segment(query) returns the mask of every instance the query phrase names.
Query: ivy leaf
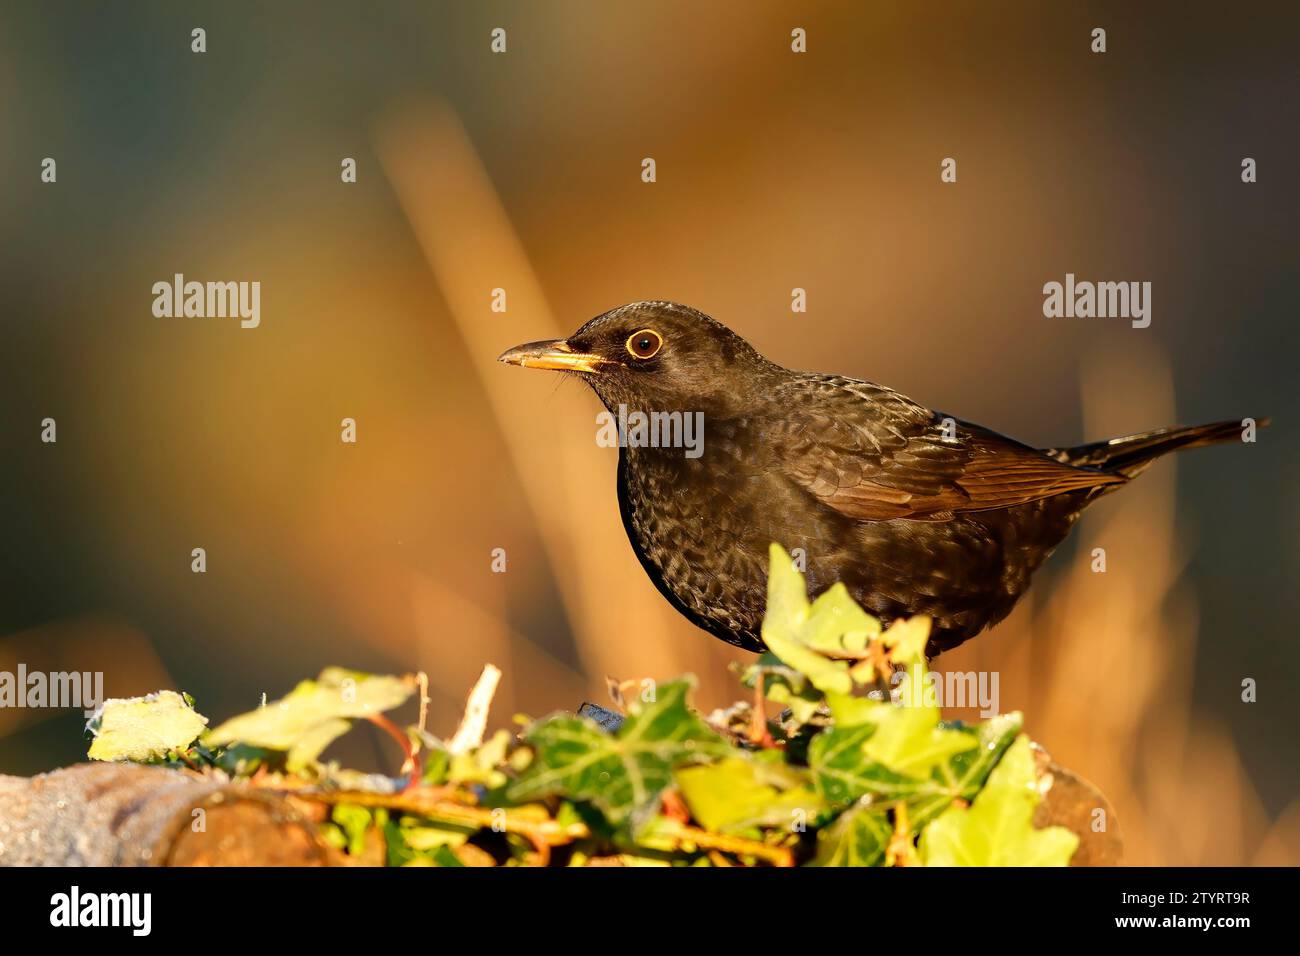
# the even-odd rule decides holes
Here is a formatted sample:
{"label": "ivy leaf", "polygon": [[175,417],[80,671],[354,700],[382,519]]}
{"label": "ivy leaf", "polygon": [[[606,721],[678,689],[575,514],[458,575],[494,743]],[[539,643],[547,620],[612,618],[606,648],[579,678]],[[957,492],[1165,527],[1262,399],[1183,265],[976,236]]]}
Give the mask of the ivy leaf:
{"label": "ivy leaf", "polygon": [[950,807],[922,831],[918,848],[926,866],[1066,866],[1078,845],[1078,837],[1066,828],[1054,826],[1036,830],[1032,824],[1034,810],[1041,799],[1029,739],[1022,735],[1017,739],[990,774],[986,783],[968,808]]}
{"label": "ivy leaf", "polygon": [[306,731],[289,749],[286,756],[286,768],[289,773],[300,773],[314,764],[317,758],[333,741],[347,732],[351,725],[349,721],[341,718],[331,718],[319,722]]}
{"label": "ivy leaf", "polygon": [[808,763],[813,775],[817,791],[829,804],[846,807],[868,794],[883,798],[896,799],[916,791],[919,782],[893,772],[867,756],[864,749],[866,742],[877,731],[874,723],[865,723],[857,726],[845,728],[833,727],[819,733],[812,739],[808,752]]}
{"label": "ivy leaf", "polygon": [[493,736],[472,751],[451,756],[446,779],[454,783],[479,783],[491,789],[499,787],[506,782],[506,776],[500,767],[506,760],[512,736],[507,730],[498,730]]}
{"label": "ivy leaf", "polygon": [[228,720],[205,735],[204,744],[215,747],[237,742],[263,748],[288,752],[291,769],[302,769],[311,764],[328,745],[350,727],[350,719],[375,715],[399,706],[411,696],[414,686],[407,680],[396,677],[369,675],[334,667],[325,669],[316,680],[303,680],[285,698]]}
{"label": "ivy leaf", "polygon": [[[977,748],[979,740],[969,732],[939,727],[938,710],[933,708],[913,708],[881,703],[873,707],[857,708],[858,699],[854,699],[852,719],[863,721],[854,726],[829,728],[814,738],[809,749],[809,764],[814,773],[819,792],[831,803],[848,804],[869,793],[892,798],[920,792],[933,783],[936,770],[956,755]],[[843,698],[833,698],[843,714],[846,703]]]}
{"label": "ivy leaf", "polygon": [[804,674],[785,664],[772,652],[764,652],[755,662],[744,669],[741,678],[742,685],[752,689],[760,678],[764,681],[764,689],[766,698],[787,707],[797,725],[810,723],[824,699],[822,693],[812,686]]}
{"label": "ivy leaf", "polygon": [[788,665],[804,674],[813,685],[823,692],[847,693],[852,689],[853,681],[849,674],[849,662],[845,660],[833,660],[805,645],[791,632],[774,625],[768,625],[766,618],[762,628],[762,637],[769,650]]}
{"label": "ivy leaf", "polygon": [[917,665],[924,671],[925,651],[931,628],[931,619],[923,614],[909,618],[896,620],[881,636],[882,643],[889,649],[889,658],[892,663],[912,666]]}
{"label": "ivy leaf", "polygon": [[422,783],[431,786],[440,786],[447,781],[450,766],[451,756],[442,744],[430,735],[426,734],[420,741],[423,748],[423,757],[424,765]]}
{"label": "ivy leaf", "polygon": [[466,865],[457,855],[450,846],[443,845],[437,848],[433,853],[431,857],[433,864],[439,867],[452,868],[462,868]]}
{"label": "ivy leaf", "polygon": [[847,728],[876,723],[879,709],[892,706],[882,701],[866,697],[831,693],[826,695],[826,700],[829,706],[835,727]]}
{"label": "ivy leaf", "polygon": [[769,572],[764,626],[771,625],[790,633],[796,632],[807,618],[809,611],[806,587],[803,576],[797,569],[793,560],[780,545],[773,543],[769,547]]}
{"label": "ivy leaf", "polygon": [[343,846],[352,856],[360,856],[365,848],[366,835],[374,821],[370,809],[353,804],[338,804],[331,811],[331,821],[337,825],[344,837]]}
{"label": "ivy leaf", "polygon": [[679,768],[674,775],[681,793],[694,818],[707,830],[723,833],[735,833],[765,827],[789,827],[796,822],[807,823],[825,808],[823,801],[806,783],[805,777],[799,771],[782,763],[773,763],[755,758],[732,756],[716,764]]}
{"label": "ivy leaf", "polygon": [[89,726],[95,736],[87,754],[91,760],[145,762],[162,759],[170,752],[187,750],[208,724],[207,718],[197,712],[187,698],[173,691],[166,690],[143,697],[105,700],[91,719]]}
{"label": "ivy leaf", "polygon": [[636,825],[654,811],[657,796],[671,781],[674,767],[730,753],[732,749],[686,706],[686,696],[695,683],[693,678],[683,678],[660,686],[653,703],[639,703],[615,735],[605,733],[593,721],[565,714],[555,715],[534,723],[523,736],[536,752],[532,762],[506,792],[512,802],[523,802],[554,794],[589,801],[600,809],[610,822],[617,824],[631,817]]}
{"label": "ivy leaf", "polygon": [[819,651],[861,650],[871,636],[879,633],[879,624],[855,604],[842,584],[836,584],[810,605],[804,578],[784,549],[774,543],[769,548],[770,562],[766,613],[761,628],[764,643],[783,663],[805,675],[812,684],[823,692],[849,693],[853,686],[848,660],[832,659]]}
{"label": "ivy leaf", "polygon": [[884,808],[861,805],[844,812],[829,826],[818,833],[816,856],[808,865],[818,867],[867,867],[881,865],[894,830]]}
{"label": "ivy leaf", "polygon": [[938,708],[889,705],[874,711],[876,731],[865,742],[863,749],[865,756],[900,774],[911,777],[926,778],[940,765],[956,754],[973,749],[978,743],[974,735],[960,730],[945,729],[939,726]]}
{"label": "ivy leaf", "polygon": [[[881,724],[876,721],[825,730],[812,739],[807,757],[817,791],[831,805],[845,806],[867,795],[880,800],[904,800],[908,803],[909,822],[914,832],[936,816],[956,797],[970,799],[1021,727],[1019,713],[992,718],[970,731],[943,728],[906,716],[917,709],[881,704],[874,711],[886,716],[883,723],[899,722],[882,740],[872,744]],[[914,733],[918,750],[910,754],[904,746],[898,758],[893,754]],[[930,768],[924,778],[912,772],[923,765]]]}
{"label": "ivy leaf", "polygon": [[956,798],[970,801],[985,783],[991,771],[1014,741],[1022,726],[1022,717],[1019,711],[986,719],[973,727],[978,743],[977,748],[954,755],[947,763],[937,768],[929,785],[908,800],[908,818],[913,832],[918,831],[943,811]]}
{"label": "ivy leaf", "polygon": [[402,818],[399,827],[399,832],[408,847],[417,852],[431,851],[446,845],[454,849],[464,843],[480,829],[474,825],[439,822],[436,826],[420,824],[415,818]]}
{"label": "ivy leaf", "polygon": [[821,651],[844,651],[859,652],[865,649],[869,640],[881,634],[880,621],[867,614],[852,598],[844,584],[837,582],[814,600],[802,629],[802,640],[809,646]]}

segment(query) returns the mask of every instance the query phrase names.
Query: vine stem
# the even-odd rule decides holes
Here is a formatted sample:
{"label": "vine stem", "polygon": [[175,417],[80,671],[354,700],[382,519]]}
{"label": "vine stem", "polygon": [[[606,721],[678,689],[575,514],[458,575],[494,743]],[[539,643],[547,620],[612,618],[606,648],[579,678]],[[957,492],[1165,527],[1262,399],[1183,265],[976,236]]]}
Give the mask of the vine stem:
{"label": "vine stem", "polygon": [[403,792],[411,790],[419,786],[423,776],[423,758],[408,736],[386,716],[382,714],[367,715],[366,719],[386,732],[400,745],[405,756],[401,772],[409,775]]}
{"label": "vine stem", "polygon": [[767,724],[765,706],[765,675],[761,668],[757,672],[751,717],[749,739],[750,743],[765,748],[770,748],[778,746],[768,729]]}
{"label": "vine stem", "polygon": [[[343,803],[399,810],[453,823],[462,823],[520,834],[532,841],[542,858],[549,859],[549,853],[543,855],[542,848],[559,846],[592,836],[589,828],[582,822],[564,825],[553,820],[537,821],[487,808],[470,806],[445,798],[445,789],[425,788],[428,792],[406,791],[395,794],[337,791],[313,793],[295,792],[297,798],[333,805]],[[715,850],[735,855],[756,857],[779,867],[791,867],[794,863],[792,852],[788,848],[774,846],[741,837],[715,833],[680,824],[666,835],[676,845],[691,845],[704,850]]]}
{"label": "vine stem", "polygon": [[738,855],[749,855],[764,859],[778,867],[790,867],[794,865],[793,853],[789,848],[773,846],[744,838],[715,833],[683,825],[673,835],[676,842],[693,844],[702,849],[717,850]]}
{"label": "vine stem", "polygon": [[490,808],[471,806],[446,798],[447,791],[442,788],[418,788],[394,794],[340,791],[307,793],[297,792],[296,797],[332,805],[344,803],[398,810],[448,822],[469,824],[517,833],[530,839],[536,846],[540,840],[550,846],[562,845],[590,836],[590,829],[583,822],[563,826],[554,820],[536,821],[505,812],[499,814]]}

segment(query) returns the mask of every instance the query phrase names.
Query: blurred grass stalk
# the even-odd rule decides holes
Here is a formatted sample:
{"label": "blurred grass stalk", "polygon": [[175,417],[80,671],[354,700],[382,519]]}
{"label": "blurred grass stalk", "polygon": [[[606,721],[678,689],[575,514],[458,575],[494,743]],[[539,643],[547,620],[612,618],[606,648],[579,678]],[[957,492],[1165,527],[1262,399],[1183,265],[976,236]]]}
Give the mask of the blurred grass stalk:
{"label": "blurred grass stalk", "polygon": [[[375,134],[378,154],[464,340],[512,457],[501,468],[514,467],[537,523],[548,560],[563,572],[556,576],[590,691],[604,698],[604,675],[672,675],[684,669],[706,670],[709,665],[697,636],[667,626],[668,609],[633,560],[610,562],[605,556],[625,549],[623,528],[613,500],[613,457],[596,446],[594,410],[590,397],[577,390],[560,390],[544,405],[537,396],[550,383],[495,363],[498,353],[522,340],[562,337],[580,322],[559,322],[551,312],[533,269],[481,161],[457,116],[442,100],[431,100],[407,106],[382,120]],[[482,664],[482,648],[467,640],[458,649],[438,647],[439,655],[452,650]],[[507,290],[507,314],[489,311],[494,288]]]}

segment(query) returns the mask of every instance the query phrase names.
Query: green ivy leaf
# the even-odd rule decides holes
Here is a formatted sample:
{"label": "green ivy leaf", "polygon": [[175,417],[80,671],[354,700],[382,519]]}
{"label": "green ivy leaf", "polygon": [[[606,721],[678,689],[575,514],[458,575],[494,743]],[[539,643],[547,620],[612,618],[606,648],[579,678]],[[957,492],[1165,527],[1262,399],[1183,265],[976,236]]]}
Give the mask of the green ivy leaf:
{"label": "green ivy leaf", "polygon": [[875,724],[881,709],[892,706],[886,702],[868,697],[832,693],[825,696],[829,706],[835,727],[848,728],[871,724]]}
{"label": "green ivy leaf", "polygon": [[425,825],[419,822],[417,818],[406,817],[399,823],[399,833],[408,847],[417,852],[431,851],[443,846],[454,848],[462,845],[480,829],[472,825],[458,824],[440,821],[437,825]]}
{"label": "green ivy leaf", "polygon": [[351,855],[358,856],[364,851],[367,832],[374,821],[370,810],[355,804],[338,804],[332,809],[331,819],[338,827],[344,836],[344,846]]}
{"label": "green ivy leaf", "polygon": [[500,730],[472,751],[451,756],[447,776],[448,782],[469,784],[478,783],[493,789],[505,784],[507,777],[499,767],[505,763],[512,736],[507,730]]}
{"label": "green ivy leaf", "polygon": [[807,824],[825,809],[824,801],[807,785],[805,776],[796,769],[784,764],[750,757],[732,756],[716,764],[684,767],[677,770],[675,776],[679,789],[693,816],[705,829],[715,832],[734,833],[765,827],[791,827],[796,820]]}
{"label": "green ivy leaf", "polygon": [[443,845],[439,847],[432,853],[431,858],[432,862],[439,867],[452,868],[461,868],[466,865],[456,854],[450,846]]}
{"label": "green ivy leaf", "polygon": [[[899,741],[922,725],[907,726],[914,718],[902,717],[899,731],[873,747],[871,742],[878,732],[879,723],[865,723],[845,728],[835,727],[819,733],[810,744],[808,758],[817,791],[830,805],[846,806],[869,794],[878,801],[906,801],[909,823],[914,832],[940,813],[956,796],[967,800],[976,793],[994,764],[1010,744],[1021,725],[1019,713],[992,718],[969,730],[956,731],[929,725],[933,731],[957,736],[933,738],[921,733],[915,760],[907,753],[898,761],[892,756]],[[916,709],[880,704],[891,720]],[[924,778],[908,772],[922,766],[931,768]],[[894,766],[880,760],[884,755]]]}
{"label": "green ivy leaf", "polygon": [[431,786],[440,786],[446,782],[450,764],[451,756],[439,741],[423,741],[423,772],[422,783]]}
{"label": "green ivy leaf", "polygon": [[1054,826],[1036,830],[1032,824],[1034,810],[1040,799],[1031,747],[1028,737],[1019,736],[994,769],[969,808],[950,807],[922,831],[919,844],[920,857],[927,866],[1066,866],[1078,845],[1078,837],[1066,828]]}
{"label": "green ivy leaf", "polygon": [[347,732],[352,727],[348,720],[340,718],[330,718],[316,724],[306,731],[289,749],[286,756],[286,768],[289,773],[301,773],[315,763],[317,758],[333,741]]}
{"label": "green ivy leaf", "polygon": [[893,772],[867,756],[864,749],[866,742],[875,733],[876,725],[869,723],[847,728],[832,727],[819,733],[812,739],[808,752],[808,761],[818,793],[831,805],[848,806],[867,794],[882,798],[893,799],[915,792],[919,782]]}
{"label": "green ivy leaf", "polygon": [[863,751],[866,757],[905,777],[928,778],[937,767],[956,754],[973,749],[978,744],[975,736],[964,731],[947,729],[939,726],[939,712],[937,708],[896,706],[890,705],[874,711],[876,731],[864,742]]}
{"label": "green ivy leaf", "polygon": [[674,767],[730,753],[730,747],[686,706],[686,696],[695,683],[691,677],[660,685],[653,703],[639,704],[616,734],[607,734],[590,720],[565,714],[555,715],[534,723],[523,736],[535,751],[535,759],[506,792],[510,801],[523,802],[554,794],[592,802],[614,824],[632,817],[635,824],[653,812],[657,796],[671,781]]}
{"label": "green ivy leaf", "polygon": [[978,742],[977,748],[954,755],[947,763],[936,768],[931,783],[908,799],[908,818],[912,831],[916,832],[937,816],[956,798],[971,800],[984,784],[990,772],[1014,741],[1022,726],[1022,717],[1019,711],[986,719],[973,728]]}
{"label": "green ivy leaf", "polygon": [[399,706],[411,696],[413,688],[408,681],[395,677],[369,675],[333,667],[324,670],[316,680],[301,681],[285,698],[228,720],[205,734],[204,744],[215,747],[237,742],[272,750],[287,751],[291,770],[305,769],[335,739],[350,728],[350,719],[375,715]]}
{"label": "green ivy leaf", "polygon": [[741,680],[743,685],[750,688],[755,687],[759,678],[763,679],[765,695],[768,699],[789,709],[796,723],[801,725],[811,722],[823,701],[822,692],[813,687],[805,675],[784,663],[772,652],[764,652],[755,662],[744,669]]}
{"label": "green ivy leaf", "polygon": [[[915,678],[918,674],[923,678],[926,671],[925,660],[925,653],[931,629],[931,620],[924,615],[898,620],[880,636],[883,643],[889,650],[889,657],[892,664],[906,666],[911,676]],[[904,701],[913,704],[917,701]]]}
{"label": "green ivy leaf", "polygon": [[774,543],[769,548],[770,562],[766,613],[762,625],[762,637],[769,650],[788,666],[804,674],[813,685],[823,692],[850,693],[853,686],[848,661],[829,658],[819,651],[863,649],[870,636],[879,633],[880,625],[858,607],[841,583],[833,586],[810,605],[804,578],[784,549]]}
{"label": "green ivy leaf", "polygon": [[880,634],[882,629],[879,621],[865,612],[852,598],[844,584],[837,582],[815,599],[810,608],[801,635],[807,645],[819,650],[860,652],[866,648],[868,641]]}
{"label": "green ivy leaf", "polygon": [[145,762],[163,759],[170,751],[185,751],[203,731],[207,724],[207,718],[195,711],[188,699],[173,691],[166,690],[146,696],[126,699],[110,699],[104,702],[89,723],[94,736],[87,755],[91,760]]}
{"label": "green ivy leaf", "polygon": [[850,809],[841,815],[829,826],[818,833],[816,856],[808,865],[820,867],[865,867],[881,865],[894,830],[884,808],[862,805]]}

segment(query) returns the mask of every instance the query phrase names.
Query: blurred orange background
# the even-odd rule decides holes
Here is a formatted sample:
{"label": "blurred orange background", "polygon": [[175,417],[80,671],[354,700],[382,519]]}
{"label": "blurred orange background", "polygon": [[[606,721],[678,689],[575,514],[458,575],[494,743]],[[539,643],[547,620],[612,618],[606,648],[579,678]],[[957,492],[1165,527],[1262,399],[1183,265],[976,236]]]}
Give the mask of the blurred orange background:
{"label": "blurred orange background", "polygon": [[[103,670],[110,696],[185,688],[215,720],[249,708],[330,664],[431,676],[431,729],[449,734],[485,661],[505,669],[493,720],[605,700],[605,679],[697,673],[701,708],[728,704],[738,692],[726,665],[749,657],[699,632],[664,603],[638,565],[617,518],[613,451],[594,444],[596,401],[580,384],[495,364],[505,346],[569,332],[591,316],[637,298],[671,298],[712,313],[782,365],[880,380],[930,405],[1038,445],[1068,445],[1168,424],[1273,414],[1258,444],[1195,452],[1164,463],[1091,511],[1007,623],[936,662],[937,669],[999,671],[1002,710],[1024,709],[1029,733],[1112,799],[1132,864],[1300,863],[1295,629],[1300,530],[1295,433],[1296,145],[1295,20],[1196,13],[1181,5],[633,3],[138,4],[130,8],[17,2],[0,12],[0,283],[4,288],[1,670]],[[1153,282],[1153,324],[1043,318],[1041,287],[1070,271],[1084,278]],[[0,772],[37,773],[85,755],[77,714],[0,709]],[[151,285],[179,272],[194,280],[260,280],[262,321],[153,318]],[[361,730],[332,753],[392,769],[390,745]],[[1107,574],[1089,572],[1090,548],[1107,548]],[[1259,183],[1240,182],[1242,157],[1258,159]],[[58,444],[38,441],[44,417],[58,420]],[[38,180],[45,156],[58,159],[57,185]],[[1089,52],[1094,26],[1108,29],[1108,52]],[[940,184],[939,162],[956,158],[958,182]],[[357,420],[358,443],[339,442],[342,418]],[[208,572],[190,573],[193,547],[207,549]],[[492,28],[507,29],[507,53],[489,51]],[[807,30],[808,53],[790,52],[792,28]],[[342,158],[357,159],[358,182],[340,182]],[[207,29],[207,53],[189,51],[194,26]],[[808,313],[791,314],[794,287],[807,289]],[[1244,678],[1259,681],[1258,703],[1240,701]],[[492,549],[505,548],[507,573],[491,573]],[[642,158],[656,159],[657,182],[641,182]],[[492,289],[506,289],[507,312],[491,311]]]}

